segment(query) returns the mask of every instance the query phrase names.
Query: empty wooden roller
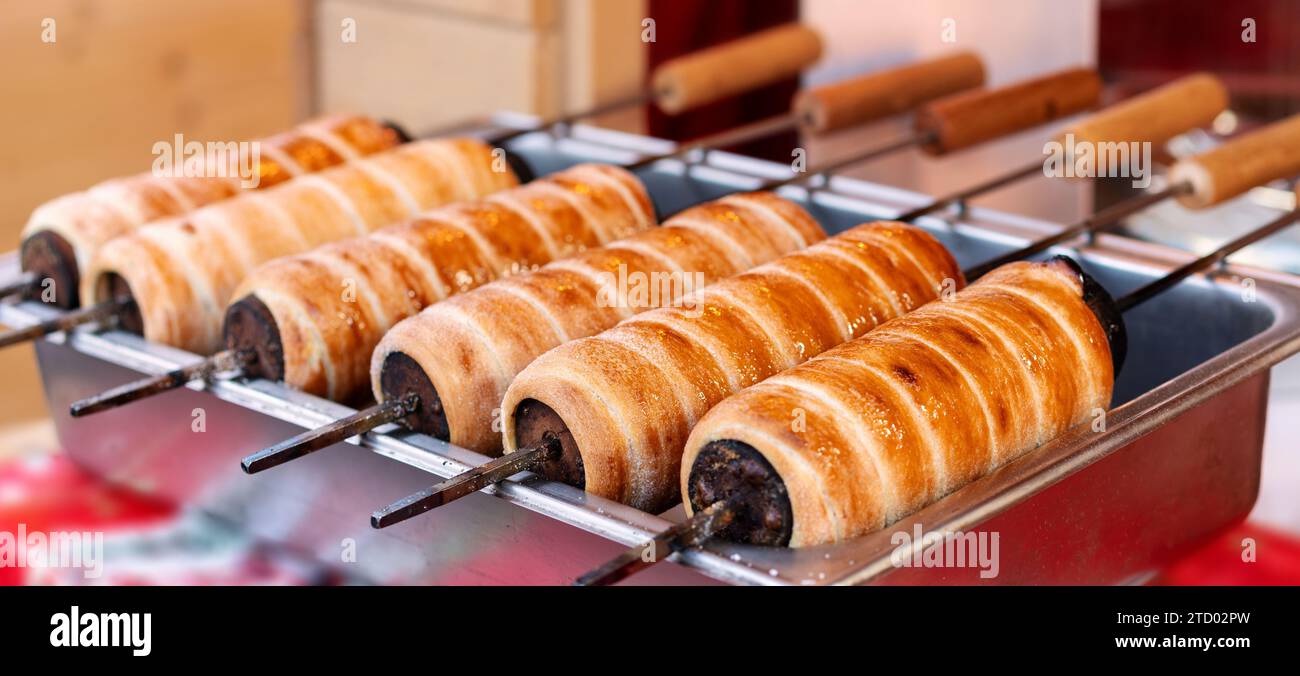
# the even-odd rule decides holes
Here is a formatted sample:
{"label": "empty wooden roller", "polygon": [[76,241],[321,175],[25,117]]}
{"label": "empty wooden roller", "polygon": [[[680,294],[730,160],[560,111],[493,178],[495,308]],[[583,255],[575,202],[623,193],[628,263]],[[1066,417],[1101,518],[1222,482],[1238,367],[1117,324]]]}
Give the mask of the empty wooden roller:
{"label": "empty wooden roller", "polygon": [[1033,127],[1089,109],[1099,104],[1102,84],[1098,73],[1090,68],[1074,68],[1016,83],[993,90],[973,90],[956,94],[928,104],[919,111],[914,121],[915,130],[926,138],[922,148],[931,154],[940,155],[959,150],[1024,129]]}
{"label": "empty wooden roller", "polygon": [[1233,138],[1219,147],[1175,163],[1168,174],[1171,184],[1185,183],[1191,189],[1180,196],[1180,201],[1186,206],[1193,208],[1204,208],[1225,202],[1244,193],[1254,187],[1282,178],[1293,178],[1300,173],[1300,114]]}
{"label": "empty wooden roller", "polygon": [[960,52],[929,60],[913,63],[803,91],[796,96],[793,107],[807,130],[821,134],[840,130],[909,111],[928,101],[983,85],[985,76],[983,64],[978,56],[970,52]]}
{"label": "empty wooden roller", "polygon": [[819,33],[804,25],[795,23],[773,28],[666,62],[655,69],[651,87],[658,106],[667,114],[675,114],[790,77],[797,77],[802,70],[820,59],[824,43]]}

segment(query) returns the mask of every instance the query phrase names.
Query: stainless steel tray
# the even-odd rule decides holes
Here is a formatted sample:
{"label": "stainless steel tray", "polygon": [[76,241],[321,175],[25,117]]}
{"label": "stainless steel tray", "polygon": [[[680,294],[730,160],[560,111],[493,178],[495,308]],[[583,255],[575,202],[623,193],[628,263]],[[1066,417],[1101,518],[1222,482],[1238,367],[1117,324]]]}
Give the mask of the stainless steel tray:
{"label": "stainless steel tray", "polygon": [[[789,551],[716,542],[631,579],[636,583],[830,584],[835,583],[1118,583],[1138,578],[1247,514],[1257,494],[1269,367],[1300,349],[1300,280],[1267,271],[1233,267],[1215,281],[1193,280],[1128,315],[1131,347],[1104,434],[1081,429],[966,487],[886,531],[839,545]],[[238,469],[241,456],[352,410],[266,381],[222,381],[186,389],[78,421],[66,415],[71,401],[134,378],[173,368],[199,358],[119,332],[78,332],[47,338],[36,346],[48,400],[63,445],[78,462],[106,478],[224,517],[252,534],[286,544],[363,579],[383,583],[563,583],[682,517],[680,508],[654,516],[528,474],[382,532],[369,528],[371,510],[486,459],[431,438],[390,428],[325,450],[254,478]],[[698,163],[663,162],[646,181],[666,212],[786,173],[782,165],[714,152]],[[891,536],[920,524],[926,532],[948,530],[997,532],[999,576],[985,580],[972,568],[895,568]],[[829,230],[836,231],[929,201],[924,195],[854,180],[815,181],[813,191],[787,187],[784,194],[804,202]],[[967,265],[1061,227],[1056,224],[973,208],[959,217],[922,220]],[[546,171],[589,159],[619,161],[671,147],[667,142],[577,126],[562,138],[540,133],[521,138],[515,148]],[[1113,293],[1120,294],[1190,258],[1179,251],[1103,235],[1083,250],[1083,262]],[[53,314],[47,307],[27,303],[0,307],[0,321],[16,327]],[[1254,302],[1244,302],[1233,274],[1253,278]],[[0,279],[17,265],[12,255],[0,261]]]}

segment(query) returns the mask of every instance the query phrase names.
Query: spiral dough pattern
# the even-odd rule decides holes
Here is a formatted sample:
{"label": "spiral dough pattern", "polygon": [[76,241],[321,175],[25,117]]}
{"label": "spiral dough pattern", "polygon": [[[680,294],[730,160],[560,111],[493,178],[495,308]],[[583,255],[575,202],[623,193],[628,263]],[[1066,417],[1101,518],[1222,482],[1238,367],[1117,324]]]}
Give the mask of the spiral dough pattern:
{"label": "spiral dough pattern", "polygon": [[703,289],[690,301],[703,311],[667,308],[640,314],[599,335],[567,343],[543,355],[522,371],[506,392],[503,408],[505,452],[517,451],[514,414],[525,400],[539,401],[554,410],[565,423],[581,455],[586,491],[652,512],[664,510],[678,499],[678,470],[688,434],[703,414],[724,398],[932,300],[945,288],[959,288],[964,280],[949,252],[926,232],[899,222],[862,224],[828,240]]}
{"label": "spiral dough pattern", "polygon": [[[583,164],[481,200],[444,207],[363,237],[341,241],[303,254],[273,261],[253,272],[232,298],[257,297],[270,311],[278,327],[283,348],[285,382],[306,391],[344,402],[366,391],[371,352],[393,325],[430,305],[497,279],[535,270],[541,265],[652,227],[656,223],[651,201],[639,179],[625,170],[605,165]],[[493,320],[503,328],[518,327],[524,319],[501,313]]]}
{"label": "spiral dough pattern", "polygon": [[489,455],[501,454],[500,428],[493,428],[505,390],[515,375],[541,354],[568,341],[591,336],[641,312],[680,304],[683,294],[825,239],[822,229],[801,207],[770,192],[733,195],[683,211],[660,227],[546,266],[535,273],[499,281],[433,306],[394,327],[379,344],[370,366],[375,398],[383,400],[381,375],[387,358],[396,351],[415,359],[438,393],[451,443]]}
{"label": "spiral dough pattern", "polygon": [[[206,176],[159,176],[147,173],[105,181],[86,190],[58,197],[36,208],[21,234],[24,240],[37,233],[49,231],[61,237],[70,244],[83,274],[94,253],[107,242],[150,222],[181,214],[230,198],[242,191],[237,157],[230,155],[216,158],[222,166],[207,167]],[[370,118],[359,116],[334,116],[307,122],[289,131],[258,141],[260,157],[253,169],[258,172],[256,189],[266,189],[298,176],[316,172],[392,148],[399,143],[396,133]]]}
{"label": "spiral dough pattern", "polygon": [[[1066,431],[1110,403],[1113,384],[1112,356],[1103,329],[1083,299],[1079,275],[1062,264],[1020,262],[992,271],[948,302],[935,302],[726,399],[703,417],[688,439],[681,480],[690,510],[722,496],[690,495],[691,469],[702,448],[717,440],[740,441],[758,451],[781,477],[790,501],[794,520],[790,545],[799,546],[836,542],[879,529]],[[802,424],[790,424],[796,412]]]}
{"label": "spiral dough pattern", "polygon": [[95,254],[82,281],[82,297],[87,303],[105,301],[111,294],[111,274],[127,282],[141,315],[145,338],[202,354],[219,349],[224,308],[240,282],[260,264],[279,257],[305,252],[322,244],[365,233],[402,220],[422,210],[495,192],[518,184],[509,170],[495,171],[492,149],[478,140],[450,139],[416,142],[311,175],[302,176],[265,191],[249,192],[181,216],[154,222],[107,243]]}

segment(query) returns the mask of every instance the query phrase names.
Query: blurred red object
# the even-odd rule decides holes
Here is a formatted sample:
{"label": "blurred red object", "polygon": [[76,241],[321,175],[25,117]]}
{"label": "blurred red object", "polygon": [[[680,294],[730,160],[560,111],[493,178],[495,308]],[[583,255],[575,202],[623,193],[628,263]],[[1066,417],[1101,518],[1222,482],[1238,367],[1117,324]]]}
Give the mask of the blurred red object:
{"label": "blurred red object", "polygon": [[1248,522],[1241,524],[1167,569],[1152,583],[1160,585],[1212,585],[1233,586],[1300,585],[1300,539],[1293,535]]}
{"label": "blurred red object", "polygon": [[[62,454],[49,454],[10,462],[0,466],[0,532],[17,534],[20,524],[25,532],[86,531],[111,531],[126,528],[136,528],[168,521],[177,513],[174,507],[121,488],[112,486],[86,473]],[[15,585],[24,583],[26,572],[20,568],[0,566],[0,585]]]}
{"label": "blurred red object", "polygon": [[[87,473],[60,453],[0,464],[0,585],[290,585],[339,583],[346,581],[293,552],[259,542],[200,512],[181,510],[124,488],[115,487]],[[56,555],[64,558],[50,565]]]}
{"label": "blurred red object", "polygon": [[[175,507],[108,484],[88,474],[60,453],[0,464],[0,533],[34,532],[77,531],[101,531],[127,539],[158,540],[177,539],[167,533],[179,516]],[[1161,585],[1300,585],[1300,537],[1245,521],[1168,568],[1151,583]],[[268,553],[264,548],[231,545],[211,555],[176,554],[158,557],[156,568],[134,556],[116,563],[119,572],[101,582],[111,584],[294,584],[331,582],[302,565]],[[76,583],[47,575],[34,578],[30,569],[0,566],[0,586],[36,582]],[[159,534],[150,537],[151,528]]]}

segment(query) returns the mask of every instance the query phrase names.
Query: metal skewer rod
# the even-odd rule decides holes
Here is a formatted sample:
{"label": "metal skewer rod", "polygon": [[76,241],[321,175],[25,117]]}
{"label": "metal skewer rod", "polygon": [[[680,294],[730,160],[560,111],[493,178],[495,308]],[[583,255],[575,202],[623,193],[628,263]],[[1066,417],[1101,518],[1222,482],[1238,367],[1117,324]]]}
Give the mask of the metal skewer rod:
{"label": "metal skewer rod", "polygon": [[[793,77],[820,59],[822,52],[822,40],[815,30],[796,22],[758,32],[660,64],[651,75],[649,83],[640,92],[551,119],[534,128],[512,130],[494,137],[488,142],[496,144],[539,130],[567,124],[629,107],[653,103],[662,111],[674,115],[741,93],[754,90],[789,77]],[[738,68],[756,60],[762,62],[739,73]]]}
{"label": "metal skewer rod", "polygon": [[71,406],[70,413],[73,417],[80,417],[116,407],[166,391],[181,387],[192,381],[209,378],[216,373],[228,371],[242,372],[257,358],[253,351],[227,349],[219,352],[199,362],[152,377],[143,379],[112,388],[94,396],[74,402]]}
{"label": "metal skewer rod", "polygon": [[1073,225],[1068,227],[1053,235],[1037,240],[1030,244],[969,268],[963,272],[968,281],[972,281],[1005,264],[1020,260],[1044,251],[1086,233],[1097,231],[1118,223],[1121,219],[1178,195],[1188,192],[1191,188],[1190,184],[1179,183],[1156,192],[1142,195],[1120,202],[1100,211]]}
{"label": "metal skewer rod", "polygon": [[24,328],[0,334],[0,349],[55,333],[70,330],[81,325],[98,322],[106,324],[117,321],[121,312],[128,308],[135,301],[110,300],[67,313],[59,317]]}
{"label": "metal skewer rod", "polygon": [[867,162],[904,149],[929,143],[933,136],[930,132],[916,132],[876,147],[840,160],[836,160],[807,172],[796,173],[788,178],[767,181],[754,190],[761,191],[774,191],[786,186],[802,182],[818,176],[824,176],[832,172],[854,165]]}
{"label": "metal skewer rod", "polygon": [[673,553],[701,544],[726,527],[735,518],[737,506],[729,500],[720,500],[699,511],[690,518],[656,535],[648,543],[630,548],[620,556],[585,574],[576,580],[575,586],[605,586],[614,584],[666,558]]}
{"label": "metal skewer rod", "polygon": [[412,395],[407,397],[387,400],[324,426],[303,433],[281,443],[244,458],[240,465],[247,474],[254,474],[367,432],[386,423],[394,422],[415,412],[419,406],[418,398]]}
{"label": "metal skewer rod", "polygon": [[36,273],[31,271],[23,271],[9,283],[0,287],[0,298],[4,298],[15,294],[24,293],[37,287],[39,279]]}
{"label": "metal skewer rod", "polygon": [[205,380],[218,373],[229,372],[231,378],[244,375],[257,358],[253,351],[239,351],[227,349],[216,353],[196,363],[158,375],[144,378],[117,386],[92,396],[73,402],[70,407],[70,414],[74,417],[83,417],[108,410],[175,389],[179,389],[194,381]]}
{"label": "metal skewer rod", "polygon": [[595,117],[629,107],[641,105],[652,101],[653,97],[648,91],[602,104],[598,104],[587,109],[573,112],[559,117],[544,121],[536,127],[522,128],[505,132],[489,138],[486,142],[490,145],[498,145],[522,136],[554,127],[568,125],[586,118]]}
{"label": "metal skewer rod", "polygon": [[704,137],[681,146],[676,150],[669,153],[649,156],[624,166],[628,171],[636,171],[664,160],[687,155],[691,153],[720,149],[764,138],[779,133],[799,128],[799,119],[794,113],[786,113],[747,124]]}
{"label": "metal skewer rod", "polygon": [[1020,168],[985,181],[965,189],[940,197],[925,205],[899,215],[895,220],[908,222],[929,214],[955,203],[959,204],[979,195],[996,190],[1043,171],[1043,160],[1038,160]]}
{"label": "metal skewer rod", "polygon": [[545,461],[558,459],[563,451],[559,440],[548,438],[535,446],[502,456],[431,487],[406,497],[371,514],[371,526],[377,529],[385,528],[475,492],[524,471],[530,471]]}
{"label": "metal skewer rod", "polygon": [[1222,262],[1229,256],[1290,226],[1300,220],[1300,208],[1282,215],[1267,224],[1229,242],[1209,253],[1174,270],[1118,299],[1116,304],[1122,313],[1153,298],[1191,276]]}

